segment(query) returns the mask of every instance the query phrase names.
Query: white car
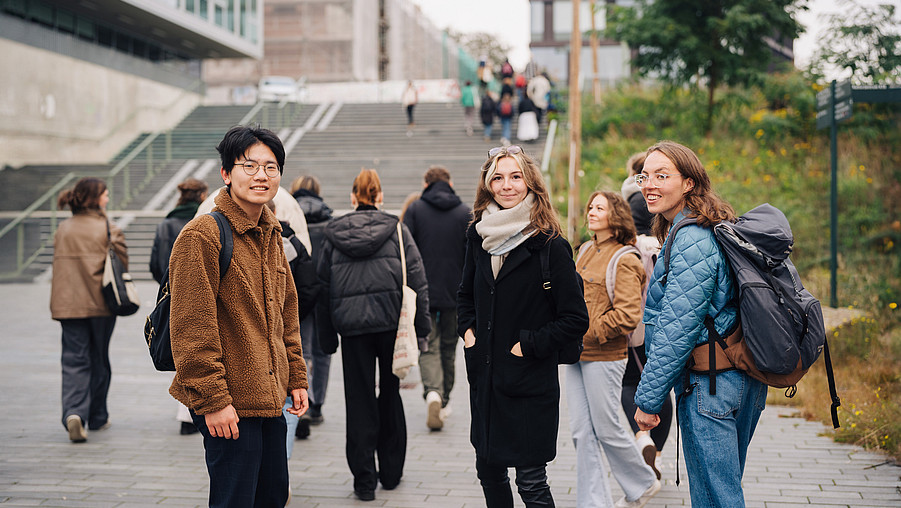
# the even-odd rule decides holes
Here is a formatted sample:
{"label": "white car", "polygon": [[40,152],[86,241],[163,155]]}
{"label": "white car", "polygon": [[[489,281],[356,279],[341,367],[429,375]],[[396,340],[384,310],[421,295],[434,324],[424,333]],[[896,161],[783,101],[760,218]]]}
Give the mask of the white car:
{"label": "white car", "polygon": [[298,98],[298,84],[294,79],[284,76],[266,76],[261,79],[258,86],[258,101],[279,102],[283,100],[290,102],[297,102]]}

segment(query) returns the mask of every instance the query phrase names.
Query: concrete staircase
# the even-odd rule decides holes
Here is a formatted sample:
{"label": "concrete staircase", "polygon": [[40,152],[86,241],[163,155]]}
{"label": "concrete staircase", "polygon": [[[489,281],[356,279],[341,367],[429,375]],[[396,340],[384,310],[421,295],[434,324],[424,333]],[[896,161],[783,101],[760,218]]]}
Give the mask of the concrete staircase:
{"label": "concrete staircase", "polygon": [[[416,126],[408,132],[405,112],[400,104],[347,104],[303,105],[301,110],[287,112],[269,104],[256,118],[264,127],[273,127],[266,119],[278,120],[283,127],[276,129],[289,150],[281,185],[287,189],[298,175],[311,174],[321,179],[323,199],[338,212],[349,210],[352,181],[362,167],[375,169],[379,172],[385,197],[384,209],[397,214],[408,195],[422,190],[422,175],[430,164],[441,164],[450,170],[458,194],[468,205],[473,202],[481,165],[486,158],[488,149],[498,145],[499,125],[495,124],[495,136],[491,142],[483,142],[479,121],[472,136],[467,136],[463,127],[463,110],[458,104],[420,103],[415,110]],[[173,185],[190,175],[207,181],[212,192],[222,185],[216,146],[227,129],[241,121],[252,106],[199,107],[174,128],[170,140],[159,135],[144,152],[129,163],[129,178],[120,175],[107,182],[117,202],[124,196],[125,207],[110,211],[111,217],[124,226],[129,250],[129,271],[136,280],[151,280],[148,263],[156,227],[178,198]],[[0,172],[0,190],[11,196],[8,209],[21,210],[72,169],[101,176],[149,136],[145,134],[137,138],[106,166],[31,169],[26,172]],[[18,280],[31,280],[46,272],[52,261],[51,220],[45,217],[33,217],[25,222],[26,251],[42,242],[50,243]],[[16,267],[15,233],[11,232],[0,241],[0,270],[8,271]],[[538,160],[542,154],[546,129],[543,125],[541,139],[522,147]],[[148,161],[156,168],[151,176],[145,176]],[[172,160],[164,164],[159,163],[167,152],[172,154]],[[12,219],[2,218],[0,228]]]}

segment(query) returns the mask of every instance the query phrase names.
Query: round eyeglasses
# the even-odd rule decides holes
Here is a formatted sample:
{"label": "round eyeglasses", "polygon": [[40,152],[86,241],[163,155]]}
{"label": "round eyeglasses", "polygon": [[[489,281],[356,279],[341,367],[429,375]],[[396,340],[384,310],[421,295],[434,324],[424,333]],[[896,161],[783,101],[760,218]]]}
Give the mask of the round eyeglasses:
{"label": "round eyeglasses", "polygon": [[642,188],[648,184],[652,179],[657,187],[663,186],[666,182],[668,178],[675,176],[682,176],[678,174],[673,174],[675,175],[661,173],[657,173],[653,175],[640,174],[634,175],[633,179],[638,187]]}
{"label": "round eyeglasses", "polygon": [[510,145],[508,146],[502,146],[493,148],[489,150],[488,154],[489,158],[493,158],[502,152],[505,152],[506,154],[513,155],[520,153],[523,151],[520,145]]}
{"label": "round eyeglasses", "polygon": [[263,168],[267,177],[272,178],[278,177],[280,173],[279,166],[275,164],[269,164],[262,166],[260,164],[254,161],[245,161],[242,163],[237,163],[234,165],[241,167],[247,176],[252,176],[256,175],[261,167]]}

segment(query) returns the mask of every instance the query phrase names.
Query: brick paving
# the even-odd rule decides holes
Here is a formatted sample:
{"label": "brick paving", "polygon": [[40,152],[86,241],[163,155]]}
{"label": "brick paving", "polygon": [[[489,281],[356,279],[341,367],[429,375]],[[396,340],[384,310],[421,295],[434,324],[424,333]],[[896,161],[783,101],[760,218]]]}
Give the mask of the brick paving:
{"label": "brick paving", "polygon": [[[157,290],[151,282],[138,284],[145,303],[139,314],[118,320],[111,348],[113,377],[109,400],[112,428],[89,434],[87,444],[71,444],[60,420],[60,326],[49,318],[49,284],[10,284],[0,286],[0,437],[0,504],[7,506],[112,507],[205,506],[208,486],[200,437],[179,435],[175,401],[167,393],[170,375],[153,371],[142,338],[143,321]],[[403,480],[395,491],[376,490],[376,501],[362,504],[352,496],[352,480],[344,458],[344,408],[339,355],[334,361],[324,413],[327,420],[307,440],[296,441],[289,472],[294,495],[290,506],[317,507],[350,506],[468,508],[484,506],[474,470],[474,455],[468,440],[468,400],[461,353],[456,388],[452,395],[453,413],[442,432],[430,432],[425,426],[425,408],[416,371],[405,380],[403,392],[408,428],[407,460]],[[752,442],[744,480],[747,506],[760,508],[831,507],[901,507],[901,469],[882,456],[854,446],[834,443],[823,425],[792,417],[792,409],[772,406],[766,410]],[[575,506],[575,457],[563,409],[557,459],[547,468],[558,507]],[[647,507],[689,506],[688,479],[682,467],[682,485],[675,485],[675,433],[663,454],[664,487]],[[613,478],[610,484],[616,496],[622,495]]]}

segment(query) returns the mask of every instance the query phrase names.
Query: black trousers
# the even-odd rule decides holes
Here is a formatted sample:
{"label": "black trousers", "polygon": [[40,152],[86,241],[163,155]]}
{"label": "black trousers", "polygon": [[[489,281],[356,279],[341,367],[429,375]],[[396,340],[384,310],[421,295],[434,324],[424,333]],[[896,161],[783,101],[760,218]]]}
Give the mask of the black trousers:
{"label": "black trousers", "polygon": [[[547,480],[546,463],[534,466],[516,466],[516,483],[521,499],[527,508],[551,508],[556,507]],[[509,483],[508,466],[489,463],[477,456],[476,461],[476,470],[485,496],[487,508],[513,508],[513,499]]]}
{"label": "black trousers", "polygon": [[66,427],[66,418],[70,415],[78,415],[90,429],[96,430],[108,421],[107,397],[111,380],[111,367],[109,357],[109,344],[116,320],[114,316],[60,320],[62,331],[61,367],[62,373],[62,425]]}
{"label": "black trousers", "polygon": [[228,439],[210,436],[204,416],[195,414],[192,409],[191,417],[203,437],[205,456],[210,482],[209,507],[214,508],[244,508],[257,507],[261,508],[284,507],[288,498],[288,471],[286,445],[287,426],[284,416],[268,418],[254,417],[242,417],[238,424],[239,439]]}
{"label": "black trousers", "polygon": [[[396,331],[380,333],[342,337],[342,353],[346,414],[346,458],[354,479],[354,491],[373,491],[380,480],[384,488],[391,489],[397,486],[402,476],[405,459],[407,435],[404,411],[399,391],[399,380],[391,371]],[[378,368],[378,395],[376,395],[376,364]],[[378,470],[376,466],[376,453],[378,457]]]}

